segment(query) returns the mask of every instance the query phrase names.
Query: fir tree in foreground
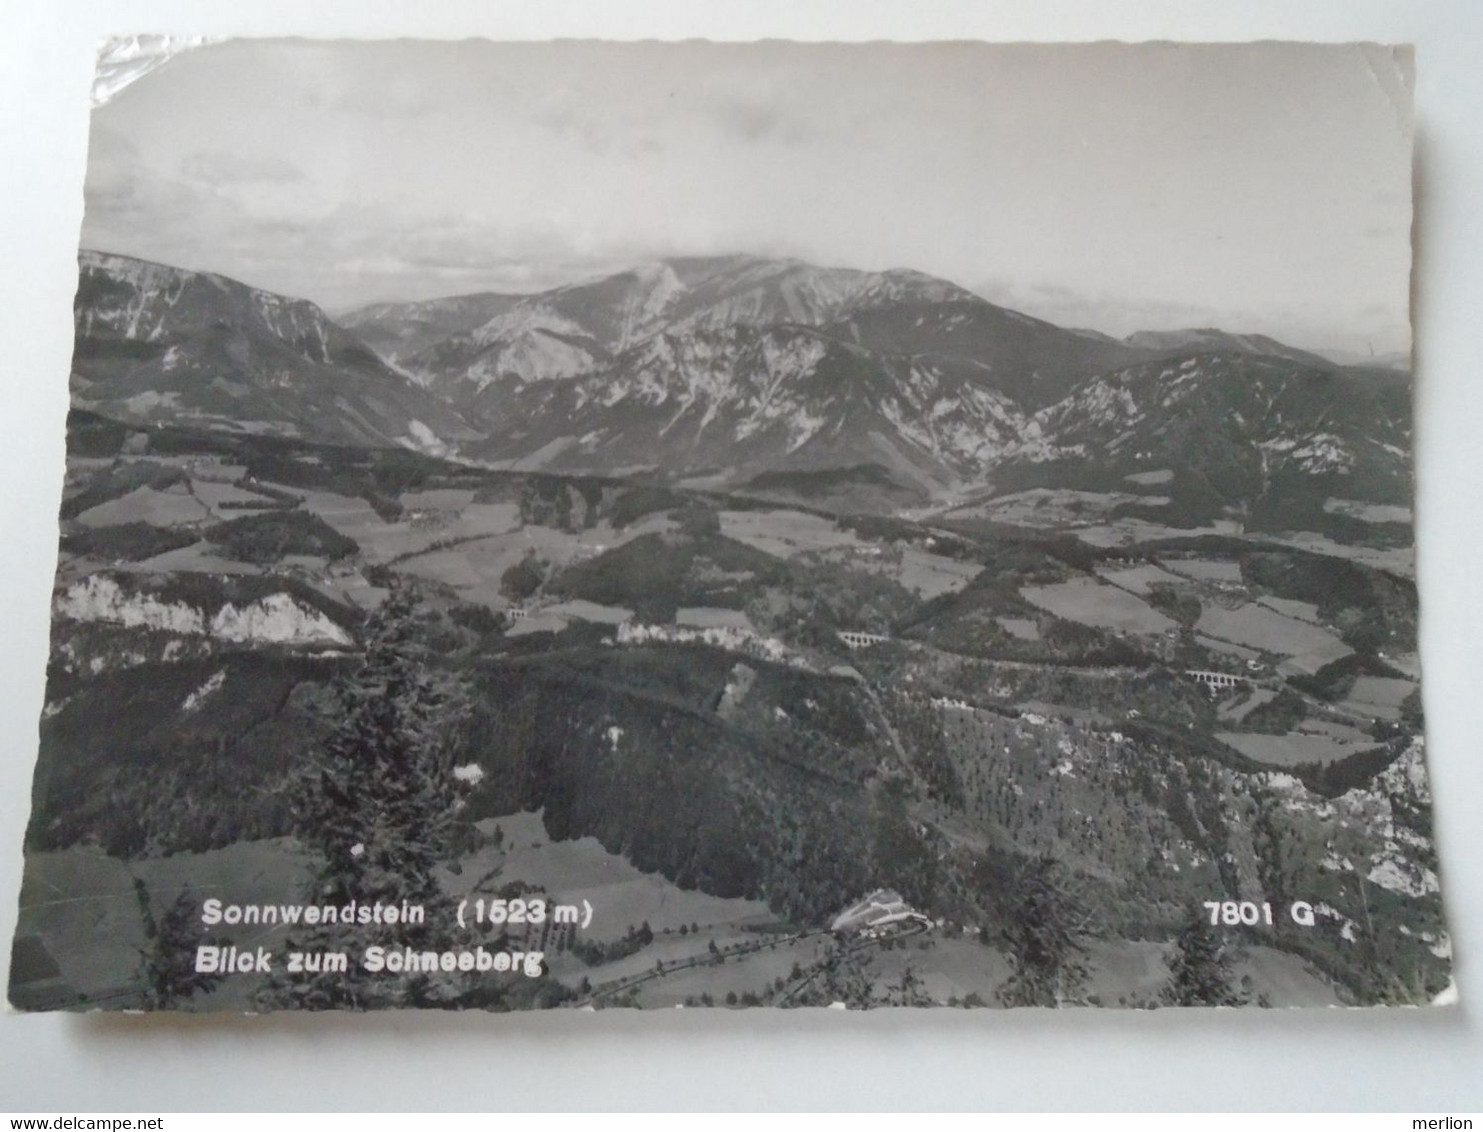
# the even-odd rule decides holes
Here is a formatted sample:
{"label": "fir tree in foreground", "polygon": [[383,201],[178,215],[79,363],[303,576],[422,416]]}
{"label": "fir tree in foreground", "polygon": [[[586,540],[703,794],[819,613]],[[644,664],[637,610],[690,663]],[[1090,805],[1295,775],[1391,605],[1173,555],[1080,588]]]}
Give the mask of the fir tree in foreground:
{"label": "fir tree in foreground", "polygon": [[1000,936],[1015,971],[996,994],[1003,1005],[1055,1007],[1084,1004],[1089,973],[1082,941],[1092,923],[1084,902],[1075,890],[1066,869],[1050,854],[1027,859],[1015,873],[1008,897]]}
{"label": "fir tree in foreground", "polygon": [[458,684],[430,663],[426,650],[416,639],[415,595],[405,586],[396,586],[366,625],[362,664],[335,687],[338,723],[300,779],[293,799],[295,832],[317,863],[305,902],[320,905],[421,904],[427,909],[424,924],[332,926],[307,930],[290,944],[309,951],[325,948],[349,953],[349,971],[305,979],[288,976],[269,989],[267,1000],[311,1008],[436,1004],[443,995],[426,976],[370,976],[358,970],[358,955],[369,943],[439,949],[451,945],[435,869],[447,858],[461,788],[453,775],[451,735],[466,707]]}
{"label": "fir tree in foreground", "polygon": [[1160,996],[1164,1003],[1175,1006],[1231,1006],[1244,1005],[1248,999],[1235,988],[1229,953],[1224,942],[1208,924],[1197,919],[1185,927],[1177,938],[1169,964],[1170,977]]}
{"label": "fir tree in foreground", "polygon": [[195,972],[196,948],[199,942],[196,918],[199,912],[199,901],[189,887],[180,892],[172,903],[157,918],[145,881],[135,878],[134,889],[140,910],[146,945],[139,950],[141,959],[138,977],[146,1010],[167,1010],[177,1008],[198,993],[211,990],[223,979],[221,975]]}
{"label": "fir tree in foreground", "polygon": [[465,707],[456,683],[429,664],[425,649],[416,642],[413,591],[398,585],[367,624],[363,660],[356,673],[336,686],[340,720],[299,789],[294,808],[295,827],[300,840],[321,859],[313,895],[324,902],[431,901],[440,894],[433,870],[444,859],[461,790],[453,776],[449,734]]}

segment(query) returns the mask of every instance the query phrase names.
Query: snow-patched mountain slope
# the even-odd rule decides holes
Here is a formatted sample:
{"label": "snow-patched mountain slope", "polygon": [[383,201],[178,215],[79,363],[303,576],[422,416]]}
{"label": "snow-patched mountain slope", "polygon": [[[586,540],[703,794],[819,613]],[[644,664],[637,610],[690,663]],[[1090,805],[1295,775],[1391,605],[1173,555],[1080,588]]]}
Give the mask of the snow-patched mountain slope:
{"label": "snow-patched mountain slope", "polygon": [[404,364],[422,382],[456,401],[476,396],[493,382],[506,378],[528,383],[571,378],[601,367],[615,355],[663,326],[667,310],[685,288],[673,270],[662,263],[526,297],[503,307],[481,323],[428,344],[422,351],[405,355]]}
{"label": "snow-patched mountain slope", "polygon": [[407,359],[452,336],[468,333],[522,301],[525,295],[486,292],[412,302],[369,304],[341,314],[335,319],[339,324],[354,333],[388,363],[400,367]]}
{"label": "snow-patched mountain slope", "polygon": [[976,362],[1005,387],[1046,376],[1057,393],[1065,380],[1143,356],[1129,346],[1072,332],[998,308],[950,282],[908,269],[877,272],[815,266],[797,260],[731,256],[673,259],[525,298],[467,333],[453,335],[404,360],[409,368],[456,400],[474,396],[493,382],[508,379],[524,382],[565,379],[604,369],[622,354],[649,339],[736,327],[801,326],[817,328],[873,349]]}
{"label": "snow-patched mountain slope", "polygon": [[1016,399],[1029,411],[1058,400],[1085,377],[1146,359],[1148,353],[1112,340],[1068,330],[1018,312],[1002,308],[965,293],[941,297],[902,296],[868,305],[855,305],[829,327],[830,332],[873,349],[910,354],[924,359],[967,363],[979,369],[981,381]]}
{"label": "snow-patched mountain slope", "polygon": [[1148,363],[1089,378],[1063,399],[1029,416],[1021,441],[1008,452],[995,478],[1021,484],[1121,487],[1128,476],[1159,469],[1168,475],[1158,492],[1198,503],[1208,519],[1232,506],[1261,524],[1299,529],[1329,496],[1405,504],[1411,493],[1409,384],[1402,378],[1307,366],[1281,357],[1212,352]]}
{"label": "snow-patched mountain slope", "polygon": [[[74,402],[126,421],[177,421],[362,444],[396,443],[498,463],[603,473],[639,467],[744,477],[772,470],[812,472],[874,465],[925,490],[969,484],[1087,487],[1158,469],[1170,470],[1177,503],[1196,518],[1281,497],[1299,476],[1306,507],[1334,498],[1403,503],[1409,496],[1409,388],[1398,375],[1311,364],[1279,342],[1203,331],[1117,340],[1063,328],[990,304],[949,282],[909,270],[870,272],[747,256],[672,259],[531,296],[485,295],[365,308],[353,314],[364,333],[406,342],[435,339],[394,370],[312,304],[262,292],[224,278],[89,252],[78,294]],[[1159,351],[1222,342],[1220,350],[1168,355]]]}
{"label": "snow-patched mountain slope", "polygon": [[1123,343],[1070,331],[995,306],[950,282],[911,270],[868,271],[820,267],[792,259],[728,256],[672,259],[525,298],[468,332],[451,336],[405,362],[489,436],[467,451],[485,458],[594,469],[646,465],[671,469],[824,466],[830,460],[882,462],[937,482],[979,474],[1017,440],[1024,416],[1016,403],[1039,406],[1085,375],[1143,356]]}
{"label": "snow-patched mountain slope", "polygon": [[1409,441],[1409,389],[1403,381],[1383,382],[1298,364],[1275,356],[1254,357],[1229,353],[1207,353],[1130,367],[1086,380],[1066,397],[1033,415],[1035,431],[1024,454],[1053,456],[1058,448],[1096,451],[1110,456],[1146,445],[1182,421],[1199,423],[1232,432],[1255,444],[1290,443],[1297,445],[1309,437],[1332,434],[1401,446]]}
{"label": "snow-patched mountain slope", "polygon": [[568,382],[536,384],[508,382],[489,388],[483,419],[508,422],[469,451],[497,459],[519,458],[567,468],[659,466],[675,472],[721,467],[739,471],[778,468],[819,469],[877,463],[941,481],[977,473],[1017,441],[1025,419],[1012,400],[977,382],[971,369],[876,353],[802,326],[734,327],[653,336],[600,372]]}
{"label": "snow-patched mountain slope", "polygon": [[341,353],[351,344],[316,304],[252,288],[220,275],[192,271],[115,254],[84,250],[79,253],[80,280],[76,303],[77,336],[97,342],[120,341],[155,343],[205,331],[230,318],[242,327],[271,336],[315,362],[330,362],[332,343]]}
{"label": "snow-patched mountain slope", "polygon": [[117,255],[84,251],[80,256],[80,278],[75,304],[75,340],[72,387],[74,405],[127,421],[192,421],[209,426],[367,445],[397,444],[440,451],[473,435],[457,413],[392,369],[313,303],[260,290],[223,276],[186,270]]}

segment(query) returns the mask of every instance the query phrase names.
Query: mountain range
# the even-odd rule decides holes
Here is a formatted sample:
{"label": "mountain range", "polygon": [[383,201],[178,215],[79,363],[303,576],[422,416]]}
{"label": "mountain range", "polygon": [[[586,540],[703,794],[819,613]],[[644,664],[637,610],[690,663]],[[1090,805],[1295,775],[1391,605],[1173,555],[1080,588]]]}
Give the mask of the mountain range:
{"label": "mountain range", "polygon": [[253,288],[227,277],[98,252],[83,251],[75,305],[75,341],[71,388],[74,407],[89,408],[126,421],[195,423],[208,427],[360,445],[403,445],[441,454],[477,436],[459,414],[393,369],[360,339],[328,318],[316,304]]}
{"label": "mountain range", "polygon": [[928,499],[993,483],[1064,487],[1170,469],[1175,497],[1201,500],[1204,518],[1231,506],[1248,509],[1295,476],[1307,487],[1350,498],[1402,503],[1409,495],[1409,380],[1393,369],[1347,367],[1268,338],[1209,329],[1136,333],[1123,340],[1058,326],[996,305],[948,281],[910,270],[867,272],[750,256],[671,259],[537,294],[482,294],[362,307],[332,320],[314,304],[262,291],[224,277],[96,252],[83,252],[76,307],[75,404],[130,422],[174,421],[363,445],[401,445],[497,466],[608,473],[642,470],[738,485],[775,472],[830,475],[859,468]]}

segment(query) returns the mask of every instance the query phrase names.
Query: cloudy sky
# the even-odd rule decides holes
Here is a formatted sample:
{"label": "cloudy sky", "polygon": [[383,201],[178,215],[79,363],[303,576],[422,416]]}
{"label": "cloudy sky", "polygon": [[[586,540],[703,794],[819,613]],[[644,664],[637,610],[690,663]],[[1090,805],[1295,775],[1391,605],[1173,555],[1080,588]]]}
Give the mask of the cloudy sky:
{"label": "cloudy sky", "polygon": [[1409,78],[1389,52],[1373,48],[932,45],[343,43],[240,41],[188,51],[117,93],[93,114],[83,245],[221,273],[339,310],[373,300],[424,298],[478,290],[536,290],[672,254],[763,253],[868,269],[911,267],[951,279],[1001,303],[1062,323],[1114,332],[1208,325],[1272,334],[1297,344],[1389,351],[1408,347],[1411,136]]}

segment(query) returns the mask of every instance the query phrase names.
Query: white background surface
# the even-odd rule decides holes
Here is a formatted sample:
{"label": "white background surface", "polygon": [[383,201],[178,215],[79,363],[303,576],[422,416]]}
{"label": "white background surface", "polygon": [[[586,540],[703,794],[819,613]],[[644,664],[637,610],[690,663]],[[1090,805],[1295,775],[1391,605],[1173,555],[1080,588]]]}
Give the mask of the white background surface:
{"label": "white background surface", "polygon": [[0,8],[0,381],[4,420],[0,472],[0,918],[0,955],[9,952],[42,693],[59,494],[93,43],[106,34],[153,31],[189,34],[536,38],[595,36],[618,38],[1371,40],[1416,43],[1418,82],[1417,460],[1425,699],[1444,884],[1455,939],[1462,1008],[1381,1012],[874,1012],[605,1012],[599,1014],[254,1018],[0,1017],[0,1109],[54,1112],[286,1108],[805,1107],[1137,1108],[1479,1110],[1483,1105],[1483,779],[1475,724],[1483,663],[1483,388],[1475,374],[1483,348],[1483,5],[1472,0],[1396,3],[1356,0],[931,3],[535,3],[243,0],[6,0]]}

